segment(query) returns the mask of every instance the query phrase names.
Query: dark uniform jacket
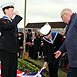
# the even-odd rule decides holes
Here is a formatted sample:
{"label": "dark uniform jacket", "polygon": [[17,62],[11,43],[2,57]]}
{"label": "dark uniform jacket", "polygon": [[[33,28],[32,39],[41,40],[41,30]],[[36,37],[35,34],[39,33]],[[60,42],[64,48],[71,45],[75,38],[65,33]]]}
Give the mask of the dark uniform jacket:
{"label": "dark uniform jacket", "polygon": [[16,15],[14,19],[11,21],[6,18],[8,17],[4,17],[0,19],[0,28],[1,36],[1,40],[0,49],[3,50],[13,53],[16,53],[18,50],[18,36],[17,32],[18,34],[17,29],[17,25],[22,19],[23,18],[18,15]]}
{"label": "dark uniform jacket", "polygon": [[52,35],[52,40],[46,39],[44,36],[43,39],[44,47],[43,45],[44,58],[44,59],[47,63],[49,59],[51,56],[53,59],[54,53],[55,52],[59,49],[59,48],[63,42],[64,40],[64,38],[61,34],[53,32]]}

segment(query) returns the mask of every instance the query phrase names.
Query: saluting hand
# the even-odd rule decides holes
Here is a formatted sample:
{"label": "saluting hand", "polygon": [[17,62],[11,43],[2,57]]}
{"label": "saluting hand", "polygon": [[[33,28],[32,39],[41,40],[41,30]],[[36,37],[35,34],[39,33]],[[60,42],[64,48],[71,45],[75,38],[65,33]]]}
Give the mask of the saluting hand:
{"label": "saluting hand", "polygon": [[19,15],[20,14],[17,10],[16,12],[15,10],[14,15]]}
{"label": "saluting hand", "polygon": [[55,55],[56,60],[58,57],[59,59],[60,54],[61,56],[61,51],[58,51],[54,53]]}

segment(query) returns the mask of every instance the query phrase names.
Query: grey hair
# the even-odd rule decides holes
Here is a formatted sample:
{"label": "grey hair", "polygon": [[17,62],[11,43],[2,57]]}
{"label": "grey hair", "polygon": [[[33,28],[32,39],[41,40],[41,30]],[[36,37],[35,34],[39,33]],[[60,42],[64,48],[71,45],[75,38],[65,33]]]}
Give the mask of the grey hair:
{"label": "grey hair", "polygon": [[65,13],[73,13],[71,9],[67,8],[66,8],[62,10],[61,15],[61,16]]}

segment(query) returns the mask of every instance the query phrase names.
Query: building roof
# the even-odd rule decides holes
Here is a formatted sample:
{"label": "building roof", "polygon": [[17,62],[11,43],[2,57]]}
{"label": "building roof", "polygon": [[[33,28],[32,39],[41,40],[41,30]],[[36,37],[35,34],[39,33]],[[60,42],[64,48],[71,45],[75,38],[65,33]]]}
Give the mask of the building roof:
{"label": "building roof", "polygon": [[53,28],[65,28],[66,24],[62,22],[43,22],[41,23],[28,23],[26,26],[26,28],[40,28],[46,24],[47,23]]}

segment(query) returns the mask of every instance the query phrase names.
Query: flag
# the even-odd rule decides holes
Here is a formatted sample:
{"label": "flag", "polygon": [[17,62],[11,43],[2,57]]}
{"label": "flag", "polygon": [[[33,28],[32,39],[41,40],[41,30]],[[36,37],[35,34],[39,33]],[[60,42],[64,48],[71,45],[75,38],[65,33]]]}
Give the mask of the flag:
{"label": "flag", "polygon": [[[38,71],[34,73],[28,74],[27,74],[21,71],[17,70],[17,77],[43,77],[43,73],[45,68],[43,67]],[[0,63],[0,77],[1,77],[1,61]]]}

